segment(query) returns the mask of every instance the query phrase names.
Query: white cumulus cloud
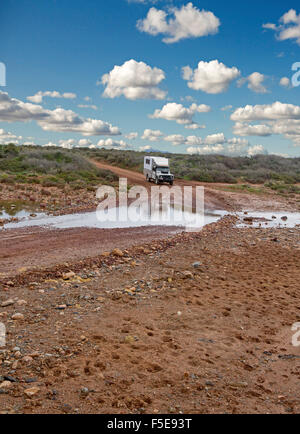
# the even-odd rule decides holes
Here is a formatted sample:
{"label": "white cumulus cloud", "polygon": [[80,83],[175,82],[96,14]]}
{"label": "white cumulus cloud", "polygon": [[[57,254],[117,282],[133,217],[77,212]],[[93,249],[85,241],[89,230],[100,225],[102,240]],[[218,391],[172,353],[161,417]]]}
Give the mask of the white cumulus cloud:
{"label": "white cumulus cloud", "polygon": [[105,148],[110,149],[124,150],[128,149],[128,145],[125,141],[121,140],[120,141],[109,138],[107,139],[102,139],[97,143],[97,147]]}
{"label": "white cumulus cloud", "polygon": [[66,92],[65,93],[61,93],[57,91],[40,91],[35,94],[35,95],[27,97],[27,100],[34,103],[42,103],[43,99],[43,97],[58,98],[70,99],[74,99],[78,96],[74,93]]}
{"label": "white cumulus cloud", "polygon": [[266,88],[263,84],[266,78],[265,75],[262,74],[258,72],[255,72],[245,78],[240,79],[238,83],[239,86],[241,86],[245,83],[248,82],[248,88],[253,91],[257,93],[267,93],[267,89]]}
{"label": "white cumulus cloud", "polygon": [[62,108],[58,108],[54,110],[47,110],[40,105],[29,103],[25,103],[22,101],[11,97],[6,93],[0,91],[0,121],[11,122],[26,122],[35,120],[43,130],[47,131],[70,132],[75,132],[86,136],[101,135],[121,135],[119,128],[101,120],[87,118],[83,118],[71,110],[66,110]]}
{"label": "white cumulus cloud", "polygon": [[300,45],[300,12],[298,15],[295,9],[291,9],[283,15],[279,20],[278,25],[271,23],[263,24],[263,28],[272,30],[276,32],[276,37],[279,41],[292,40],[296,40],[297,45]]}
{"label": "white cumulus cloud", "polygon": [[0,145],[5,145],[10,143],[19,144],[19,141],[22,140],[22,136],[18,136],[10,132],[5,131],[4,129],[0,129]]}
{"label": "white cumulus cloud", "polygon": [[169,43],[174,43],[184,39],[201,37],[209,35],[213,35],[217,33],[221,24],[219,18],[216,17],[212,11],[200,10],[190,2],[180,8],[173,7],[169,9],[169,18],[167,12],[152,7],[149,11],[145,19],[142,19],[137,22],[137,28],[142,32],[144,32],[154,36],[161,34],[165,35],[162,42]]}
{"label": "white cumulus cloud", "polygon": [[148,140],[152,142],[158,141],[159,140],[163,137],[163,133],[159,130],[157,130],[145,129],[142,138],[144,140]]}
{"label": "white cumulus cloud", "polygon": [[286,138],[292,140],[297,147],[300,141],[300,106],[278,102],[268,105],[259,105],[253,106],[249,105],[239,108],[231,115],[231,119],[236,122],[233,129],[235,134],[242,136],[269,136],[273,134],[282,135]]}
{"label": "white cumulus cloud", "polygon": [[280,80],[279,84],[283,87],[289,87],[290,85],[290,79],[287,77],[282,77]]}
{"label": "white cumulus cloud", "polygon": [[143,62],[138,62],[132,59],[120,66],[116,65],[110,72],[102,76],[102,84],[106,87],[102,96],[109,98],[115,98],[123,95],[128,99],[132,100],[143,99],[154,99],[161,100],[166,97],[166,92],[157,86],[165,79],[165,72],[156,67],[151,67]]}
{"label": "white cumulus cloud", "polygon": [[138,133],[136,132],[131,132],[125,135],[125,137],[129,140],[134,140],[138,138]]}
{"label": "white cumulus cloud", "polygon": [[193,118],[196,113],[206,113],[212,110],[210,106],[204,104],[200,105],[194,104],[187,108],[181,104],[175,103],[168,103],[161,108],[163,109],[158,109],[149,117],[156,119],[163,119],[171,121],[174,121],[179,124],[184,125],[190,128],[190,129],[194,129],[199,128],[198,123],[194,122]]}
{"label": "white cumulus cloud", "polygon": [[217,60],[214,60],[209,62],[201,61],[198,63],[198,67],[194,70],[189,66],[182,68],[182,74],[184,80],[188,81],[188,87],[196,90],[200,90],[207,93],[212,94],[218,94],[223,92],[227,90],[231,82],[239,77],[240,71],[235,67],[230,68],[225,65]]}

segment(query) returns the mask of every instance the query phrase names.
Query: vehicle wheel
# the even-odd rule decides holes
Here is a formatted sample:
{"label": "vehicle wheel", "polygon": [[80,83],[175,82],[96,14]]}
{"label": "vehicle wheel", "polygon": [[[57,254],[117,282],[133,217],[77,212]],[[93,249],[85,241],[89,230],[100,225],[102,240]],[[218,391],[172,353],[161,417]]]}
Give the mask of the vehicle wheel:
{"label": "vehicle wheel", "polygon": [[149,182],[150,182],[149,177],[150,176],[146,175],[146,181]]}
{"label": "vehicle wheel", "polygon": [[171,187],[173,185],[173,181],[171,181],[170,183]]}
{"label": "vehicle wheel", "polygon": [[156,177],[155,182],[156,183],[154,184],[159,185],[159,181]]}

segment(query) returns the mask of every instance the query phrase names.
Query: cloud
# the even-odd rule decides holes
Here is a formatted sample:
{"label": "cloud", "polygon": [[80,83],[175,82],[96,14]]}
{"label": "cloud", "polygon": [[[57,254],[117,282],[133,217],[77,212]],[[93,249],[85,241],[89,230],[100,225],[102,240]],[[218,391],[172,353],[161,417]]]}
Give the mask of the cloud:
{"label": "cloud", "polygon": [[169,9],[170,15],[170,18],[165,11],[156,9],[154,6],[149,10],[146,18],[138,21],[137,24],[137,28],[142,32],[144,32],[154,36],[162,34],[167,36],[163,38],[163,42],[168,43],[174,43],[184,39],[201,37],[218,33],[220,21],[211,11],[201,10],[201,11],[190,2],[180,8],[173,7]]}
{"label": "cloud", "polygon": [[129,140],[134,140],[138,138],[138,133],[136,132],[132,132],[130,133],[129,133],[126,135],[124,136]]}
{"label": "cloud", "polygon": [[184,125],[191,129],[195,129],[199,128],[198,123],[194,122],[193,118],[196,113],[206,113],[211,111],[211,107],[204,104],[201,105],[193,104],[188,108],[186,108],[181,104],[173,103],[165,104],[161,110],[157,109],[150,117],[156,119],[163,119],[171,121],[175,121],[178,124]]}
{"label": "cloud", "polygon": [[170,142],[175,146],[177,145],[196,146],[210,145],[223,144],[227,142],[230,143],[234,143],[232,142],[233,138],[229,141],[225,138],[224,133],[218,133],[210,135],[209,135],[204,138],[195,135],[186,137],[182,135],[178,134],[169,135],[164,137],[164,140]]}
{"label": "cloud", "polygon": [[279,84],[283,87],[290,87],[290,79],[287,77],[282,77],[280,80]]}
{"label": "cloud", "polygon": [[96,110],[99,108],[95,105],[89,104],[78,104],[77,107],[80,108],[84,108]]}
{"label": "cloud", "polygon": [[139,151],[142,152],[159,152],[153,148],[150,145],[146,145],[144,146],[139,147]]}
{"label": "cloud", "polygon": [[222,154],[222,153],[224,150],[224,146],[220,144],[218,145],[212,146],[196,147],[190,147],[186,150],[188,154],[197,154],[201,155],[210,154]]}
{"label": "cloud", "polygon": [[296,106],[292,104],[288,104],[282,103],[278,101],[270,105],[255,105],[257,106],[246,105],[245,107],[241,107],[235,110],[231,117],[232,121],[246,121],[265,120],[288,119],[300,119],[300,106]]}
{"label": "cloud", "polygon": [[161,131],[157,130],[145,129],[142,138],[144,140],[148,140],[154,142],[159,140],[163,137],[163,133]]}
{"label": "cloud", "polygon": [[179,134],[172,134],[174,135],[169,135],[164,137],[164,140],[168,142],[171,142],[174,146],[179,145],[185,144],[186,142],[186,137],[183,136]]}
{"label": "cloud", "polygon": [[128,144],[124,141],[122,140],[118,141],[110,138],[106,139],[102,139],[97,143],[97,147],[120,150],[125,150],[129,148]]}
{"label": "cloud", "polygon": [[205,144],[211,145],[218,144],[222,144],[226,142],[226,141],[225,137],[223,133],[220,133],[216,134],[208,135],[205,139]]}
{"label": "cloud", "polygon": [[217,60],[215,60],[208,62],[200,61],[197,68],[193,71],[190,66],[182,67],[182,74],[184,80],[188,81],[188,87],[195,90],[200,90],[207,93],[212,94],[218,94],[223,92],[227,90],[229,86],[232,81],[239,77],[240,71],[235,67],[230,68],[226,66],[222,63]]}
{"label": "cloud", "polygon": [[101,120],[87,118],[83,118],[71,110],[67,110],[60,108],[53,110],[48,110],[39,105],[29,103],[25,103],[22,101],[11,97],[6,93],[0,91],[0,121],[9,122],[21,122],[36,121],[41,128],[46,131],[69,132],[79,133],[86,136],[109,135],[120,135],[121,133],[118,127],[115,127],[108,123]]}
{"label": "cloud", "polygon": [[188,129],[192,130],[201,129],[205,129],[206,127],[206,125],[204,124],[200,125],[196,123],[193,123],[189,125],[185,125],[185,128]]}
{"label": "cloud", "polygon": [[265,154],[267,153],[263,146],[261,145],[255,145],[251,147],[247,150],[248,157],[249,156],[254,156],[260,154]]}
{"label": "cloud", "polygon": [[250,146],[247,141],[241,141],[233,139],[231,145],[230,143],[227,147],[223,144],[207,145],[200,147],[194,147],[192,146],[187,148],[187,153],[194,155],[196,154],[200,155],[211,154],[216,154],[236,156],[239,155],[253,156],[259,154],[266,154],[267,152],[262,145],[258,145]]}
{"label": "cloud", "polygon": [[106,87],[102,96],[109,98],[115,98],[123,95],[128,99],[132,100],[143,99],[154,99],[161,100],[166,97],[166,92],[160,89],[158,86],[165,78],[165,73],[160,69],[155,67],[153,68],[143,62],[138,62],[132,59],[119,66],[114,66],[113,70],[102,76],[102,84]]}
{"label": "cloud", "polygon": [[256,125],[251,125],[247,123],[242,123],[238,122],[234,125],[233,129],[233,133],[236,135],[243,136],[268,136],[272,135],[272,129],[267,125],[262,124]]}
{"label": "cloud", "polygon": [[246,78],[243,78],[238,81],[238,85],[239,87],[243,85],[244,83],[248,82],[248,88],[253,91],[257,93],[267,93],[267,90],[263,83],[266,78],[265,75],[262,74],[258,72],[254,72]]}
{"label": "cloud", "polygon": [[[69,139],[65,140],[59,140],[59,146],[66,149],[71,149],[77,145],[77,141],[74,139]],[[50,144],[46,145],[44,146],[50,146],[48,145]]]}
{"label": "cloud", "polygon": [[249,144],[248,140],[234,137],[234,138],[228,140],[228,144],[227,149],[228,154],[233,155],[240,155],[244,153],[247,148],[248,148]]}
{"label": "cloud", "polygon": [[248,150],[250,147],[249,141],[246,139],[238,137],[235,137],[228,139],[225,137],[224,133],[217,133],[209,135],[204,138],[197,136],[185,136],[178,134],[169,135],[164,137],[165,141],[172,143],[173,146],[185,145],[187,147],[186,151],[191,154],[220,154],[233,156],[240,155],[248,155]]}
{"label": "cloud", "polygon": [[[238,108],[231,116],[231,120],[236,121],[233,129],[235,134],[242,136],[269,136],[273,134],[284,135],[284,137],[293,141],[295,146],[298,146],[300,141],[300,106],[296,106],[292,104],[285,104],[278,101],[269,105],[258,105],[254,106],[248,105],[247,106]],[[258,122],[255,124],[252,122]]]}
{"label": "cloud", "polygon": [[40,91],[35,94],[35,95],[27,97],[27,100],[34,103],[42,103],[43,99],[43,97],[58,98],[70,99],[74,99],[78,96],[74,93],[62,93],[55,91]]}
{"label": "cloud", "polygon": [[227,105],[223,107],[222,106],[221,111],[227,111],[232,109],[234,107],[231,105]]}
{"label": "cloud", "polygon": [[19,141],[22,140],[22,136],[18,136],[10,132],[6,132],[4,129],[0,129],[0,145],[5,145],[10,143],[19,144]]}
{"label": "cloud", "polygon": [[278,25],[271,23],[264,24],[262,28],[272,30],[276,32],[276,37],[279,41],[292,40],[294,39],[299,46],[300,44],[300,14],[297,15],[296,11],[293,9],[291,9],[286,13],[279,19],[279,23]]}

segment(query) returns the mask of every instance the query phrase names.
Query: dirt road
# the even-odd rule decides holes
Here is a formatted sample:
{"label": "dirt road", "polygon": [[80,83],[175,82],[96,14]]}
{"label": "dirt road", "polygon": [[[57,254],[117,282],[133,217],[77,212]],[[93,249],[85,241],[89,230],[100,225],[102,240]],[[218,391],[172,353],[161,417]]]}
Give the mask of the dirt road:
{"label": "dirt road", "polygon": [[[141,228],[104,230],[98,229],[75,229],[57,230],[37,227],[25,229],[11,229],[0,232],[0,280],[16,274],[25,268],[28,270],[54,266],[62,263],[77,262],[87,257],[93,257],[117,247],[122,248],[149,242],[155,239],[160,239],[174,234],[178,229],[174,228],[150,227]],[[270,209],[274,211],[278,209],[286,209],[288,205],[287,201],[272,197],[227,192],[216,190],[220,185],[210,185],[180,180],[176,180],[176,185],[183,187],[189,185],[205,185],[205,204],[207,209],[236,210],[243,209]],[[126,177],[131,184],[138,184],[150,188],[154,184],[147,183],[142,174],[129,170],[123,169],[102,163],[94,162],[99,168],[111,170],[120,177]]]}
{"label": "dirt road", "polygon": [[[187,181],[180,179],[175,179],[174,185],[182,187],[187,186],[203,186],[205,189],[205,210],[216,210],[239,211],[245,210],[254,211],[282,211],[295,210],[295,201],[291,201],[291,203],[285,199],[275,194],[267,194],[257,195],[238,192],[223,191],[222,189],[228,188],[228,184],[222,184],[202,183],[194,181]],[[149,189],[154,184],[146,182],[144,175],[138,172],[113,166],[106,163],[95,161],[90,161],[99,168],[109,170],[117,175],[128,179],[128,183],[142,185]]]}
{"label": "dirt road", "polygon": [[38,227],[14,230],[9,230],[0,232],[0,281],[5,277],[13,276],[23,271],[23,273],[25,268],[29,270],[54,266],[58,264],[77,262],[85,258],[99,255],[104,252],[113,250],[115,248],[124,248],[139,244],[150,242],[154,239],[164,238],[182,230],[175,227],[157,227],[142,227],[122,229],[109,229],[111,230],[81,228],[77,229],[57,230]]}
{"label": "dirt road", "polygon": [[161,249],[165,242],[159,241],[139,249],[129,249],[118,256],[105,258],[103,263],[83,264],[81,269],[64,279],[46,276],[44,281],[10,285],[0,292],[0,320],[7,326],[7,346],[0,354],[2,384],[0,380],[0,413],[7,413],[222,413],[300,413],[299,385],[300,365],[300,348],[292,346],[292,325],[299,320],[300,274],[300,229],[237,229],[223,221],[207,228],[198,236],[177,235],[168,249]]}

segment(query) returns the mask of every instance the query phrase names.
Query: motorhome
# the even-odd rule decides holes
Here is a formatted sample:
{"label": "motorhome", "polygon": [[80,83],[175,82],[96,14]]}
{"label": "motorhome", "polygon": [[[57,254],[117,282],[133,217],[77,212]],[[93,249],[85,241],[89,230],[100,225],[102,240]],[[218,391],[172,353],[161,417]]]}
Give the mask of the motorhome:
{"label": "motorhome", "polygon": [[174,179],[174,175],[170,173],[169,161],[167,158],[146,156],[144,159],[144,174],[148,182],[154,181],[157,185],[165,182],[173,186]]}

